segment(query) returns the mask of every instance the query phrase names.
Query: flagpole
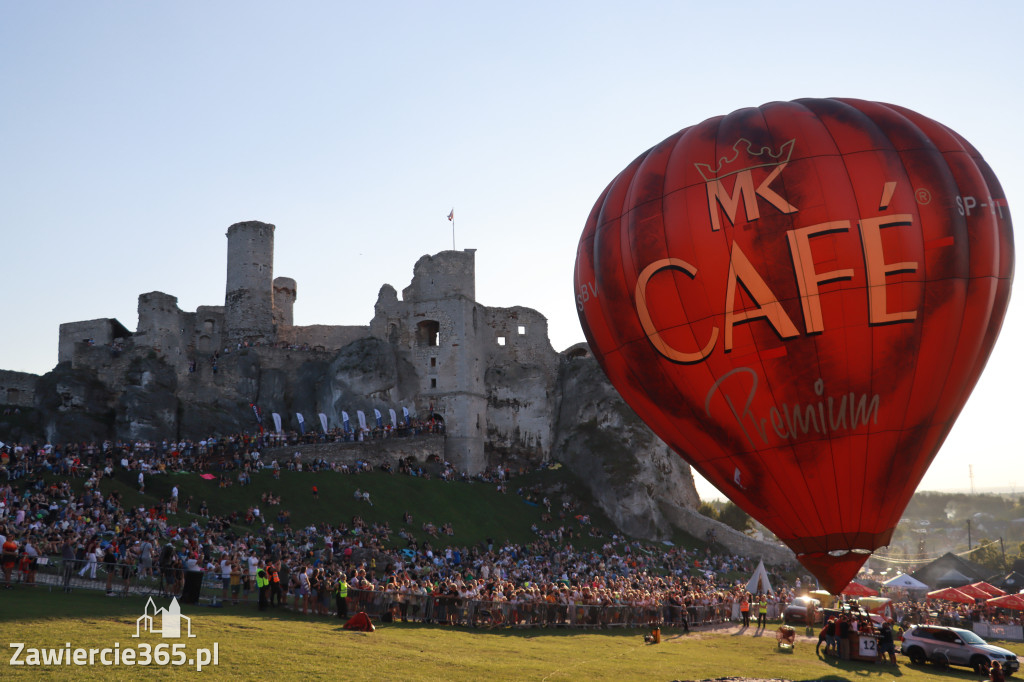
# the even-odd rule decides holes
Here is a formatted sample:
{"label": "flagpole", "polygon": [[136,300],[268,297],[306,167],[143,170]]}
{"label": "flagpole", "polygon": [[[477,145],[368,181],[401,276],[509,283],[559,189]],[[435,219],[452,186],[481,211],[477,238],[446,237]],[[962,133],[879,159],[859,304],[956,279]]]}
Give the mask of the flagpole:
{"label": "flagpole", "polygon": [[454,207],[452,209],[447,217],[452,224],[452,242],[453,246],[452,250],[455,251],[455,230],[454,211]]}

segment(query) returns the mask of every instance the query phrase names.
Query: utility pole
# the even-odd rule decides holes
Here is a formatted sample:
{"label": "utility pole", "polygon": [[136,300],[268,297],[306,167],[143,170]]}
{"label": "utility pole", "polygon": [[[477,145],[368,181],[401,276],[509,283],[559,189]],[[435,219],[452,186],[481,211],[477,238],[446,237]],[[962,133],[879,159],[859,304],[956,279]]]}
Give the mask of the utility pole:
{"label": "utility pole", "polygon": [[1004,570],[1006,570],[1007,566],[1005,554],[1005,548],[1004,544],[1003,537],[999,538],[1002,556],[1002,565]]}
{"label": "utility pole", "polygon": [[966,522],[967,523],[968,541],[968,547],[969,553],[972,549],[971,536],[971,522],[968,518]]}

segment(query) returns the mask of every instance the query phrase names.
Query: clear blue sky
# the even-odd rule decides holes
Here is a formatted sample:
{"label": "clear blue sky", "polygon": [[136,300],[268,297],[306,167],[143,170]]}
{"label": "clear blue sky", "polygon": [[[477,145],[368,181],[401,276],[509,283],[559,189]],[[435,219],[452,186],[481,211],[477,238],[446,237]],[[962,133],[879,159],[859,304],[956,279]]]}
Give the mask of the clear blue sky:
{"label": "clear blue sky", "polygon": [[[1020,168],[1024,5],[1020,2],[535,2],[92,2],[0,0],[0,229],[4,294],[0,302],[0,368],[45,373],[56,363],[59,323],[112,316],[134,330],[138,294],[158,290],[177,296],[182,310],[223,303],[227,226],[251,218],[277,224],[275,275],[297,279],[296,324],[367,324],[381,283],[407,286],[415,259],[453,246],[448,211],[455,207],[456,248],[477,248],[477,300],[491,306],[529,305],[546,315],[557,351],[583,339],[573,304],[572,277],[576,246],[589,210],[605,185],[635,156],[683,127],[747,106],[802,97],[855,97],[902,104],[960,131],[985,156],[1007,190],[1010,209],[1024,221],[1024,175]],[[1024,368],[1024,302],[1016,295],[986,373],[921,488],[966,488],[972,462],[976,488],[1024,488],[1024,447],[1016,430]]]}

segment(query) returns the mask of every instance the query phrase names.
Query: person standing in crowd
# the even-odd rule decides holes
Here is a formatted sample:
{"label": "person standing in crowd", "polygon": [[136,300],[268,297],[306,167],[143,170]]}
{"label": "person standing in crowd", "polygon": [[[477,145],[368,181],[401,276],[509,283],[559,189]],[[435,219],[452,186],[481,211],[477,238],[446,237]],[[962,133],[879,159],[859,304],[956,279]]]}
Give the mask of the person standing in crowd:
{"label": "person standing in crowd", "polygon": [[337,582],[335,586],[335,592],[337,612],[337,617],[343,619],[347,619],[348,615],[347,599],[348,593],[348,585],[345,573],[342,569],[338,574]]}
{"label": "person standing in crowd", "polygon": [[269,563],[267,568],[268,578],[270,582],[270,595],[269,600],[271,606],[280,606],[282,601],[282,588],[280,580],[279,567],[280,561]]}
{"label": "person standing in crowd", "polygon": [[878,652],[883,661],[890,663],[895,666],[898,666],[896,655],[892,625],[892,620],[890,617],[882,624],[879,635],[878,648]]}
{"label": "person standing in crowd", "polygon": [[107,576],[106,581],[106,596],[115,596],[113,586],[116,572],[117,556],[115,546],[113,542],[109,542],[104,550],[103,560],[105,572]]}
{"label": "person standing in crowd", "polygon": [[98,564],[97,554],[99,551],[99,543],[97,537],[93,536],[88,542],[85,547],[85,564],[79,572],[79,576],[83,578],[87,570],[90,574],[90,579],[95,580]]}
{"label": "person standing in crowd", "polygon": [[8,534],[4,540],[0,549],[0,564],[2,567],[6,589],[12,589],[11,579],[14,568],[17,562],[18,554],[18,545],[12,534]]}
{"label": "person standing in crowd", "polygon": [[64,537],[61,547],[61,551],[63,578],[63,583],[62,587],[65,592],[71,592],[70,584],[75,564],[75,539],[73,534],[68,533]]}
{"label": "person standing in crowd", "polygon": [[765,629],[767,622],[767,615],[768,603],[767,598],[764,594],[758,596],[758,616],[757,625],[758,629]]}
{"label": "person standing in crowd", "polygon": [[25,541],[22,548],[23,562],[22,570],[24,574],[27,586],[34,586],[38,567],[39,552],[36,547],[33,539],[30,535]]}
{"label": "person standing in crowd", "polygon": [[837,629],[837,634],[839,642],[839,655],[842,660],[849,660],[850,646],[849,637],[851,633],[851,626],[850,617],[844,613],[840,618]]}
{"label": "person standing in crowd", "polygon": [[744,628],[748,628],[750,623],[750,594],[745,591],[741,598],[740,605],[740,611],[742,619],[742,625]]}
{"label": "person standing in crowd", "polygon": [[269,582],[265,568],[262,566],[258,566],[256,574],[256,583],[258,590],[258,609],[262,611],[267,609],[269,604],[268,600],[269,586]]}

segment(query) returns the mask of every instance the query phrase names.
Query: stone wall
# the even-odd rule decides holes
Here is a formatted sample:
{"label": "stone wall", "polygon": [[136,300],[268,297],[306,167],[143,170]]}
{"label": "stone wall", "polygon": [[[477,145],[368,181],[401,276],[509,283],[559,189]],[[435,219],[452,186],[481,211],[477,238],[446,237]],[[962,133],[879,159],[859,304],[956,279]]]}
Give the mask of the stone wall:
{"label": "stone wall", "polygon": [[108,318],[65,323],[59,326],[58,357],[58,362],[74,362],[76,349],[80,346],[98,345],[102,346],[111,344],[117,338],[123,339],[130,336],[130,332],[117,320]]}
{"label": "stone wall", "polygon": [[403,300],[407,301],[416,300],[421,301],[445,299],[461,296],[475,301],[475,248],[461,251],[443,251],[437,254],[422,256],[414,266],[413,279],[409,287],[403,290]]}
{"label": "stone wall", "polygon": [[22,407],[30,407],[34,405],[36,390],[36,383],[40,377],[36,374],[4,370],[0,370],[0,404],[4,405]]}
{"label": "stone wall", "polygon": [[155,291],[138,296],[138,328],[133,338],[136,344],[150,347],[165,355],[177,357],[182,355],[182,351],[187,345],[187,341],[181,330],[187,326],[190,330],[195,322],[186,322],[182,312],[178,306],[176,297],[162,292]]}
{"label": "stone wall", "polygon": [[277,336],[278,343],[284,343],[290,346],[304,346],[331,351],[336,351],[352,342],[370,335],[369,326],[344,326],[311,325],[307,326],[278,327]]}
{"label": "stone wall", "polygon": [[274,313],[273,324],[278,328],[294,326],[293,312],[295,301],[297,297],[297,284],[294,279],[286,277],[278,277],[273,280],[273,299]]}

